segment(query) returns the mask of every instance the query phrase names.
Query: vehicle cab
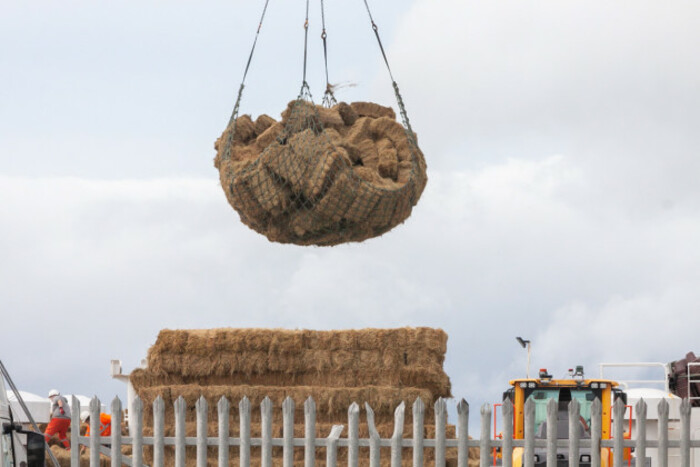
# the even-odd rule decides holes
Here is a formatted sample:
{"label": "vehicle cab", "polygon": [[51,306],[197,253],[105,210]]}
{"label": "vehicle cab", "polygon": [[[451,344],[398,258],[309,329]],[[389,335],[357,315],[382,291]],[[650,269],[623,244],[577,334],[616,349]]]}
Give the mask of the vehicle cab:
{"label": "vehicle cab", "polygon": [[[611,439],[612,404],[620,397],[626,405],[626,395],[618,386],[617,382],[606,379],[589,379],[584,376],[583,367],[569,370],[569,378],[556,379],[545,369],[540,369],[538,377],[511,380],[509,389],[504,392],[503,400],[509,400],[513,405],[513,439],[524,439],[525,425],[525,403],[530,400],[534,403],[535,409],[534,432],[536,438],[546,438],[547,405],[553,399],[557,404],[557,438],[561,439],[568,438],[569,417],[568,406],[575,399],[579,404],[579,420],[583,438],[590,438],[591,412],[593,402],[596,398],[601,402],[602,410],[600,439]],[[514,466],[522,462],[522,448],[515,448],[513,454]],[[604,447],[601,457],[604,465],[610,465],[611,451]],[[535,456],[540,461],[534,463],[544,463],[545,455]],[[580,464],[586,464],[584,455]],[[625,457],[629,458],[629,453],[625,452]],[[590,464],[590,456],[586,457]],[[568,455],[562,451],[562,456]]]}
{"label": "vehicle cab", "polygon": [[43,434],[23,430],[21,424],[14,421],[6,391],[3,378],[0,376],[0,467],[44,467],[45,463],[45,442]]}

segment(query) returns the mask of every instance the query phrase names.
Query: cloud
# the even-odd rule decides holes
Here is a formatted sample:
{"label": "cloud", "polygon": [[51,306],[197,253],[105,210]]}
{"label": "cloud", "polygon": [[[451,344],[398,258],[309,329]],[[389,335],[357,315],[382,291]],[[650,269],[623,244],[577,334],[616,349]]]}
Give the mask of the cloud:
{"label": "cloud", "polygon": [[[643,346],[632,330],[645,329],[642,342],[651,340],[654,329],[666,331],[640,357],[683,355],[687,350],[652,311],[663,309],[691,323],[697,296],[694,287],[700,277],[695,239],[700,230],[700,220],[689,213],[664,214],[650,218],[612,217],[577,202],[592,182],[571,157],[553,156],[534,160],[509,160],[479,169],[450,172],[432,171],[424,196],[406,223],[380,238],[334,248],[307,248],[272,244],[240,223],[214,181],[199,179],[118,180],[0,177],[1,218],[0,254],[5,259],[0,274],[0,307],[9,311],[4,318],[3,340],[11,346],[25,346],[29,336],[42,336],[8,363],[25,388],[42,394],[48,385],[88,394],[93,390],[109,398],[124,388],[106,379],[108,359],[123,358],[127,369],[142,359],[161,328],[243,327],[344,328],[422,325],[442,327],[450,336],[447,366],[456,395],[475,402],[493,400],[512,377],[524,371],[524,354],[514,341],[516,334],[532,339],[538,362],[557,366],[606,358],[631,358]],[[21,370],[39,357],[47,366],[40,374]],[[642,324],[633,311],[639,305]]]}
{"label": "cloud", "polygon": [[700,173],[700,163],[694,151],[700,144],[697,128],[700,124],[700,95],[695,84],[700,74],[700,58],[689,45],[700,41],[700,32],[695,26],[700,18],[700,7],[694,2],[678,2],[671,8],[652,1],[633,2],[545,2],[418,0],[404,17],[388,52],[410,116],[430,163],[443,170],[481,166],[510,159],[540,159],[543,155],[562,154],[575,159],[577,167],[590,175],[591,184],[585,196],[622,214],[642,216],[667,209],[700,208],[700,191],[691,174]]}

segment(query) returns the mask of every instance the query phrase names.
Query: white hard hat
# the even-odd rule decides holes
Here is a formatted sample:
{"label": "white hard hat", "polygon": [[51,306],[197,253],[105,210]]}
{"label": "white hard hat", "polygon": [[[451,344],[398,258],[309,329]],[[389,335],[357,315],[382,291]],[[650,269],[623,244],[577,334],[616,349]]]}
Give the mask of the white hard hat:
{"label": "white hard hat", "polygon": [[89,411],[82,411],[80,414],[80,421],[84,423],[88,419],[90,415]]}
{"label": "white hard hat", "polygon": [[51,389],[48,394],[48,396],[49,398],[60,395],[59,391],[56,389]]}

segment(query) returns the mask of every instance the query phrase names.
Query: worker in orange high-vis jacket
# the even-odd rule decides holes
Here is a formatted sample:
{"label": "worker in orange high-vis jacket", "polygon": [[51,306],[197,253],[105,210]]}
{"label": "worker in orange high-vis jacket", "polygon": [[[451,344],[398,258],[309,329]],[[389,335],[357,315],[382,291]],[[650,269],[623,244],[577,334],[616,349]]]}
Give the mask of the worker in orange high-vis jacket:
{"label": "worker in orange high-vis jacket", "polygon": [[[104,413],[100,413],[99,428],[99,432],[101,437],[106,437],[111,436],[111,415]],[[80,417],[82,423],[87,423],[87,429],[84,436],[90,437],[90,413],[87,411],[82,411]],[[86,446],[81,446],[81,453],[85,451]],[[110,444],[105,444],[105,446],[110,447]]]}
{"label": "worker in orange high-vis jacket", "polygon": [[66,450],[70,450],[70,444],[67,438],[67,431],[70,426],[71,416],[70,408],[66,398],[61,395],[58,390],[54,389],[49,391],[48,397],[51,402],[50,415],[50,420],[44,434],[47,443],[56,433]]}

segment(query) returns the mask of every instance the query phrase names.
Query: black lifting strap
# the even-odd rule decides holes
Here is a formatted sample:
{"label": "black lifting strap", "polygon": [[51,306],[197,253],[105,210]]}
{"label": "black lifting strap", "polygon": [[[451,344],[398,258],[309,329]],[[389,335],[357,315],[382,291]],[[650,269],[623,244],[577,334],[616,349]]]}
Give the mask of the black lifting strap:
{"label": "black lifting strap", "polygon": [[326,107],[331,107],[338,103],[334,95],[332,87],[329,81],[328,64],[327,41],[327,35],[325,21],[325,17],[324,0],[320,0],[321,2],[322,31],[321,37],[323,41],[324,57],[325,69],[326,85],[326,89],[324,94],[322,103]]}
{"label": "black lifting strap", "polygon": [[399,91],[398,85],[393,76],[383,45],[378,32],[378,28],[373,19],[367,0],[363,0],[365,5],[371,22],[372,28],[374,32],[392,82],[400,112],[403,122],[407,130],[407,134],[411,142],[415,145],[415,142],[410,124],[405,108],[402,97]]}
{"label": "black lifting strap", "polygon": [[306,15],[304,25],[305,34],[304,43],[303,73],[302,88],[300,92],[300,99],[304,92],[305,88],[308,92],[309,87],[306,78],[307,74],[307,66],[308,44],[308,39],[309,17],[309,0],[306,0]]}
{"label": "black lifting strap", "polygon": [[269,4],[269,0],[265,0],[264,6],[251,50],[247,62],[239,89],[236,101],[230,118],[227,127],[231,127],[233,125],[227,139],[227,143],[224,153],[224,159],[230,159],[230,152],[235,132],[235,121],[238,115],[242,93],[245,86],[244,84],[249,70],[256,46],[266,12]]}

